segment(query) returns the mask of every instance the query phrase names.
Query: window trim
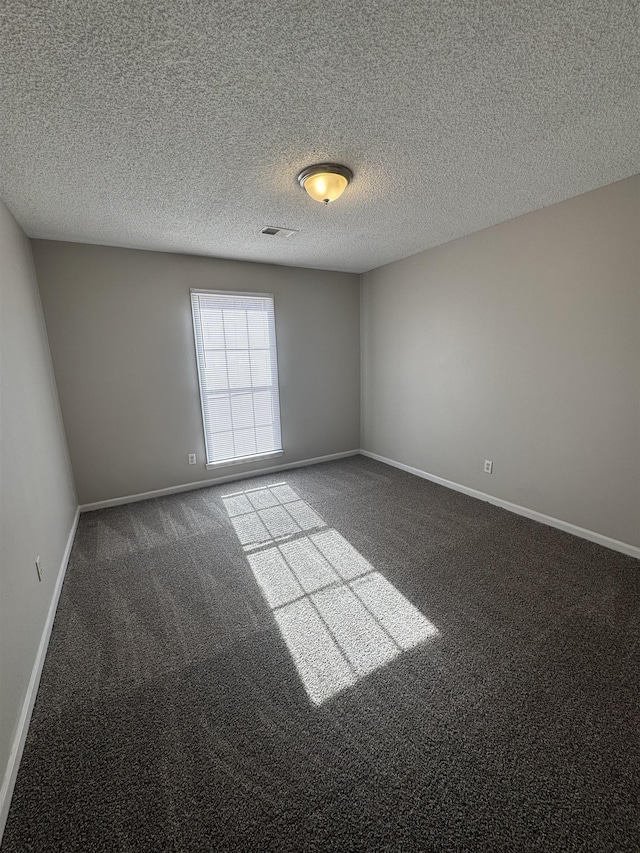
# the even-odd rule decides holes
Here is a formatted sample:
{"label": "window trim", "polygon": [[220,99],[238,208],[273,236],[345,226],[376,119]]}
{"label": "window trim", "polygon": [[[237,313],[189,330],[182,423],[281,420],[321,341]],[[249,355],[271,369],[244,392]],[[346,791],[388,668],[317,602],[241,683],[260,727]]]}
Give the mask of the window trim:
{"label": "window trim", "polygon": [[[219,290],[202,288],[190,288],[190,306],[194,339],[194,353],[196,362],[202,426],[206,460],[207,456],[207,443],[205,409],[201,372],[198,356],[196,321],[193,309],[192,296],[194,294],[229,296],[263,298],[271,298],[273,305],[274,340],[276,354],[276,374],[278,394],[278,402],[280,397],[279,360],[277,350],[277,335],[275,311],[275,298],[273,293],[259,292]],[[281,456],[284,454],[284,447],[279,449],[250,455],[205,463],[206,470],[213,470]],[[279,404],[280,438],[282,446],[281,408]]]}
{"label": "window trim", "polygon": [[206,469],[211,470],[235,465],[246,464],[250,462],[281,456],[284,454],[284,450],[277,450],[241,457],[237,457],[227,460],[223,460],[211,463],[206,463]]}

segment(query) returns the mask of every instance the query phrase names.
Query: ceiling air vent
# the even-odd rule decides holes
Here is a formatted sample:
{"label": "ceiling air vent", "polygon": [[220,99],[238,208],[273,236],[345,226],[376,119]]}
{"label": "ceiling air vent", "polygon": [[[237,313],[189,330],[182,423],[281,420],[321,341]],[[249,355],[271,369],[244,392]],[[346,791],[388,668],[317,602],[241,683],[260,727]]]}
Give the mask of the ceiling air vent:
{"label": "ceiling air vent", "polygon": [[287,238],[292,236],[298,233],[298,231],[290,229],[282,228],[274,226],[268,226],[261,229],[260,234],[272,237],[281,237]]}

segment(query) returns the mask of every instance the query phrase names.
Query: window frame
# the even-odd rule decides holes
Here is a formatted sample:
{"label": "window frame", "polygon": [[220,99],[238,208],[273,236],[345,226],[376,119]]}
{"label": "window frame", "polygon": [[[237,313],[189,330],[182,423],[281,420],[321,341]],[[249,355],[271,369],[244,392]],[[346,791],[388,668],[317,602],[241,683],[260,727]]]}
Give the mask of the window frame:
{"label": "window frame", "polygon": [[[197,372],[201,414],[206,463],[206,470],[212,470],[282,456],[284,452],[282,437],[282,425],[280,399],[280,389],[279,362],[277,346],[277,334],[275,310],[275,298],[273,293],[241,291],[234,291],[200,288],[190,288],[189,296],[194,340],[194,350]],[[278,415],[280,431],[280,449],[210,462],[208,458],[208,449],[205,406],[200,361],[198,355],[198,335],[196,327],[196,319],[193,307],[193,296],[198,294],[244,298],[250,298],[271,299],[273,306],[273,348],[275,352],[276,367],[275,374],[277,384],[278,410]]]}

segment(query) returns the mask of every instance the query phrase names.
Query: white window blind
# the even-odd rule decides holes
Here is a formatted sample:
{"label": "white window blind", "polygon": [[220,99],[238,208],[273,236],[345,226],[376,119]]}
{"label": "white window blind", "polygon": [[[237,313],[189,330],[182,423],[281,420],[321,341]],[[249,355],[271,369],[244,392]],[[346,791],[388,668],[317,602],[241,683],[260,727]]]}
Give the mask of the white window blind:
{"label": "white window blind", "polygon": [[191,291],[191,298],[196,351],[208,465],[217,465],[282,451],[276,348],[274,303],[273,296],[265,294],[241,294],[210,291]]}

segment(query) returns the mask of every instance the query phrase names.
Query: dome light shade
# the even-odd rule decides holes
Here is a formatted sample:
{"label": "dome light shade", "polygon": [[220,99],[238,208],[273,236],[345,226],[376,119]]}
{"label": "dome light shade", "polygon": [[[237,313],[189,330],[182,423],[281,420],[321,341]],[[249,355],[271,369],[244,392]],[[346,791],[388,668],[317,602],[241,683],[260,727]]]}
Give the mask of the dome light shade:
{"label": "dome light shade", "polygon": [[298,182],[312,198],[319,202],[326,204],[339,198],[353,177],[352,171],[346,167],[338,164],[322,163],[303,169],[298,176]]}

